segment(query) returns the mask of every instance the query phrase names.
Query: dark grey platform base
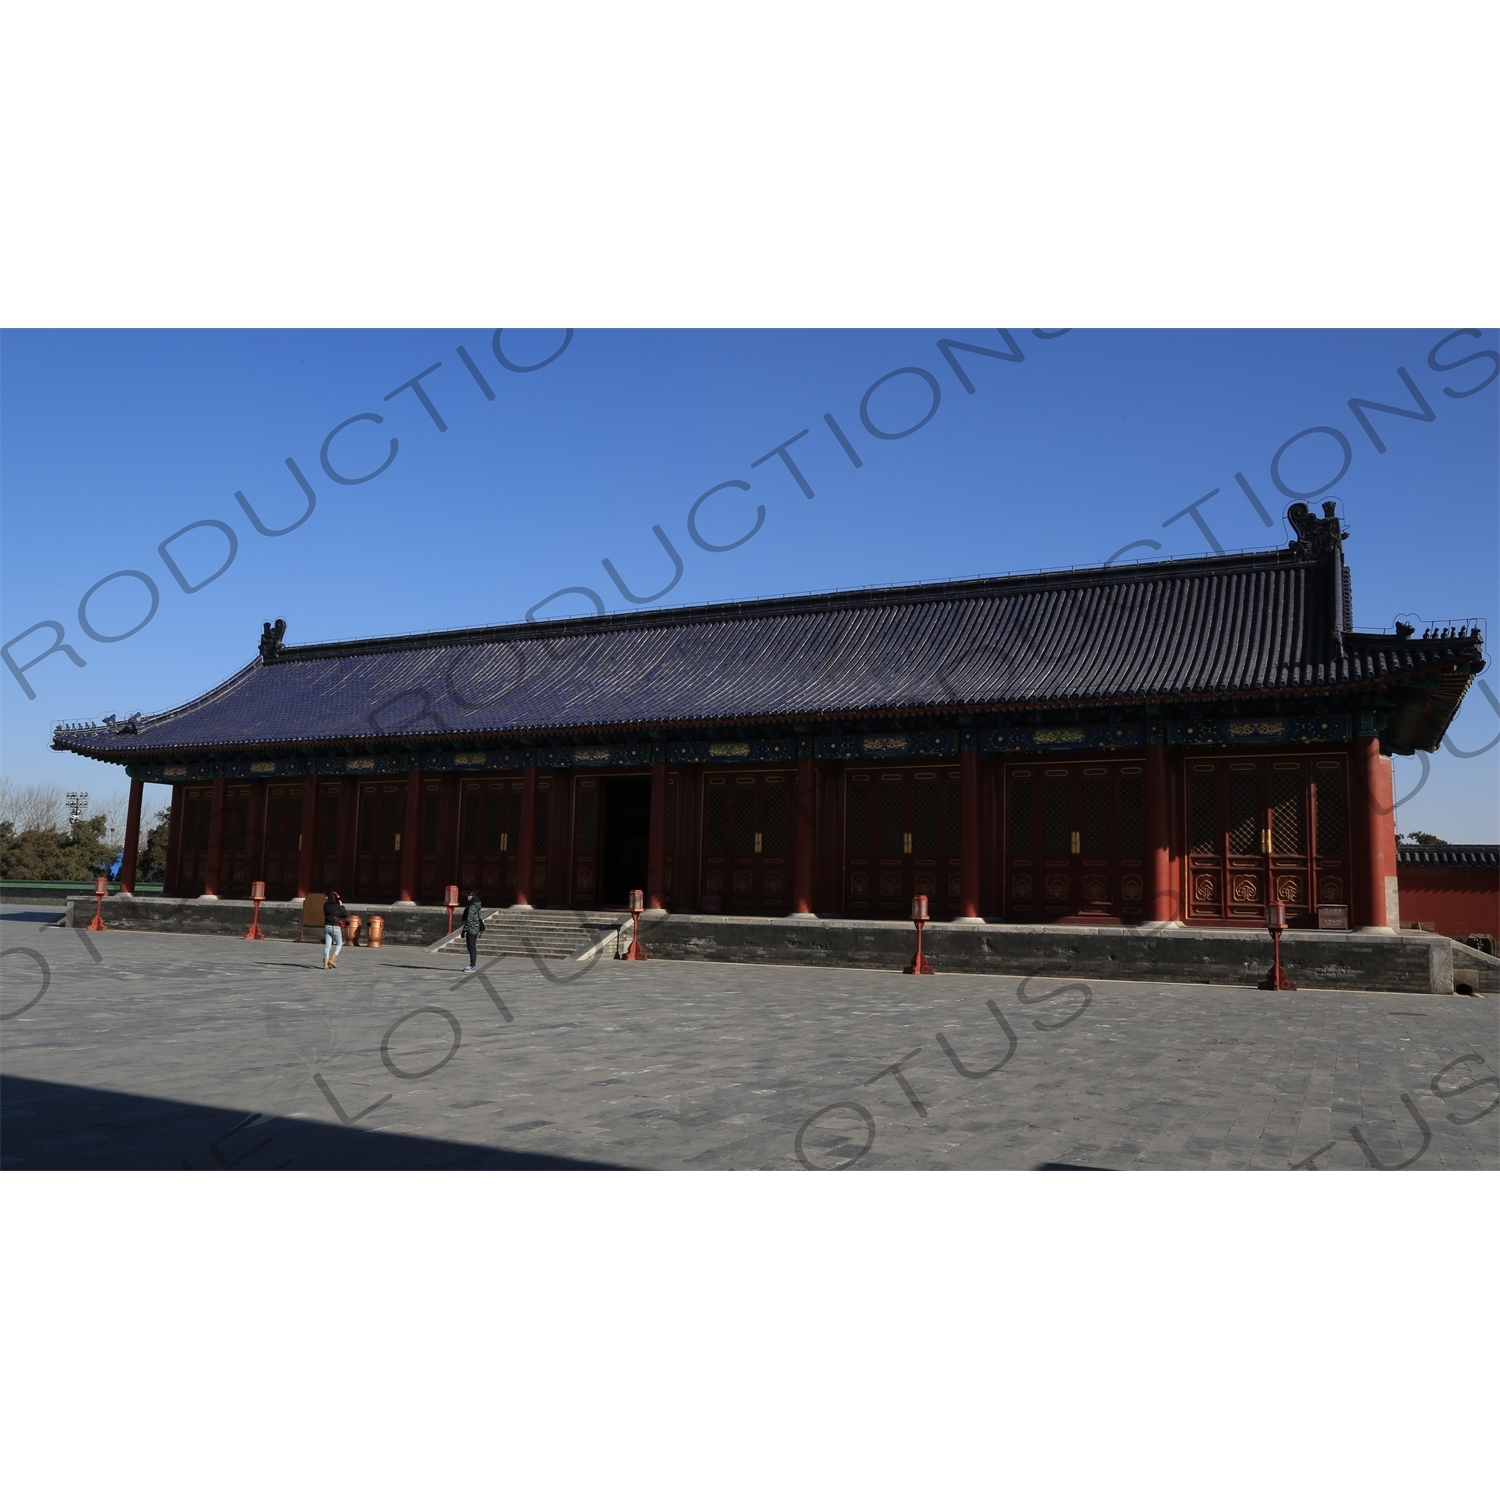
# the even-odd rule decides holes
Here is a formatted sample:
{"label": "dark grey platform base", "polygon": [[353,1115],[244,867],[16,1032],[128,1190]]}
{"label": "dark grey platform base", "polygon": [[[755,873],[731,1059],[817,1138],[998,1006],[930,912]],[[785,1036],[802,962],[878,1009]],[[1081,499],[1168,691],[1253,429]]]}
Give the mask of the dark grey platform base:
{"label": "dark grey platform base", "polygon": [[[1149,980],[1255,986],[1271,964],[1272,942],[1265,932],[1233,930],[934,923],[926,929],[925,948],[939,972]],[[641,923],[642,942],[652,959],[901,970],[916,944],[911,925],[878,921],[737,917],[648,912]],[[1441,994],[1454,994],[1455,978],[1486,994],[1500,989],[1500,961],[1433,933],[1376,934],[1292,932],[1283,940],[1283,962],[1294,982],[1306,988]],[[250,926],[250,902],[111,897],[103,904],[106,924],[124,930],[240,935]],[[351,911],[386,917],[385,943],[432,944],[447,930],[447,912],[429,907],[351,906]],[[300,905],[263,903],[259,920],[268,937],[292,939],[300,932]],[[68,925],[86,925],[94,912],[92,898],[69,902]]]}
{"label": "dark grey platform base", "polygon": [[[203,900],[160,897],[116,896],[104,900],[101,917],[109,928],[157,932],[243,936],[251,924],[253,903],[242,900]],[[385,918],[384,943],[426,946],[444,935],[449,920],[445,908],[380,906],[346,903],[348,911],[364,916],[379,915]],[[296,940],[301,930],[301,902],[261,902],[259,924],[266,937]],[[95,897],[70,898],[65,925],[86,927],[94,915]],[[321,929],[309,929],[309,941],[315,931],[321,941]]]}
{"label": "dark grey platform base", "polygon": [[[1271,967],[1272,941],[1265,932],[1216,929],[937,924],[927,926],[923,947],[938,972],[1146,980],[1255,986]],[[652,958],[898,969],[908,964],[916,943],[912,926],[877,921],[778,919],[649,914],[642,924],[642,942]],[[1283,964],[1293,981],[1307,988],[1453,994],[1456,946],[1447,938],[1424,933],[1379,934],[1293,932],[1283,939]],[[1490,958],[1475,988],[1495,986],[1500,963]],[[1489,957],[1457,945],[1465,970]]]}

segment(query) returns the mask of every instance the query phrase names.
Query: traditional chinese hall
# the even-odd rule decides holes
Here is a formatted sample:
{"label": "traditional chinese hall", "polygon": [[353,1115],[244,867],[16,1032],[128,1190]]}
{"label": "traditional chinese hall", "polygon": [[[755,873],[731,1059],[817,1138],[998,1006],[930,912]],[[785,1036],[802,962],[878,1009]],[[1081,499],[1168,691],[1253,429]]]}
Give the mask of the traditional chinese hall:
{"label": "traditional chinese hall", "polygon": [[618,908],[640,887],[650,908],[731,915],[908,918],[914,894],[927,894],[936,920],[1263,927],[1268,900],[1284,900],[1293,927],[1393,927],[1398,924],[1391,756],[1435,750],[1485,659],[1477,622],[1356,631],[1345,532],[1333,506],[1290,508],[1291,545],[1271,551],[318,644],[287,645],[284,621],[267,626],[252,662],[193,701],[162,713],[58,729],[53,747],[124,766],[132,787],[121,887],[134,889],[143,785],[172,787],[167,895],[244,898],[259,880],[272,900],[337,889],[356,903],[439,904],[448,885],[480,889],[488,906]]}

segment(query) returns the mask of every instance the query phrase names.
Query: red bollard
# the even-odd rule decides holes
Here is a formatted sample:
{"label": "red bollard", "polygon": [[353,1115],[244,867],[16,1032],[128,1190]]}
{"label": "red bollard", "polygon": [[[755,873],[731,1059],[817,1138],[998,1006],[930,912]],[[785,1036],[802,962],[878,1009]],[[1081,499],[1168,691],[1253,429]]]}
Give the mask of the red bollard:
{"label": "red bollard", "polygon": [[1298,988],[1290,979],[1280,963],[1280,947],[1281,935],[1286,930],[1285,903],[1278,901],[1267,903],[1267,927],[1273,938],[1273,966],[1266,978],[1256,987],[1262,990],[1277,991],[1294,991]]}
{"label": "red bollard", "polygon": [[450,885],[445,888],[444,902],[447,908],[448,918],[447,932],[450,936],[452,932],[452,920],[453,914],[459,902],[459,888],[455,885]]}
{"label": "red bollard", "polygon": [[639,943],[639,922],[641,913],[644,908],[643,891],[636,889],[629,893],[630,910],[633,922],[633,935],[631,945],[624,956],[627,960],[644,961],[649,957]]}
{"label": "red bollard", "polygon": [[250,894],[254,904],[251,927],[244,936],[244,940],[263,940],[265,936],[259,926],[258,919],[259,906],[265,895],[265,885],[263,881],[256,881],[251,884]]}
{"label": "red bollard", "polygon": [[903,969],[903,973],[933,975],[935,971],[923,952],[923,926],[929,918],[928,896],[923,895],[913,896],[912,907],[912,918],[917,930],[917,948],[910,964]]}
{"label": "red bollard", "polygon": [[96,910],[95,916],[88,926],[86,931],[108,931],[107,925],[102,921],[102,901],[108,893],[108,879],[104,876],[97,876],[95,880]]}

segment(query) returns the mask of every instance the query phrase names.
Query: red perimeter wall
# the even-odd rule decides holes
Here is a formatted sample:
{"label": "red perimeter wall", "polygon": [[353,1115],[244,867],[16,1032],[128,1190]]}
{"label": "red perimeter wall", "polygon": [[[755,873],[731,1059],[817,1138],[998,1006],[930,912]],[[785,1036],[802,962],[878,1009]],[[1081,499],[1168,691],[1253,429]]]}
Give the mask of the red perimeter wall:
{"label": "red perimeter wall", "polygon": [[1399,903],[1401,924],[1429,922],[1439,934],[1464,940],[1471,934],[1481,933],[1500,938],[1500,868],[1444,869],[1440,867],[1399,866]]}

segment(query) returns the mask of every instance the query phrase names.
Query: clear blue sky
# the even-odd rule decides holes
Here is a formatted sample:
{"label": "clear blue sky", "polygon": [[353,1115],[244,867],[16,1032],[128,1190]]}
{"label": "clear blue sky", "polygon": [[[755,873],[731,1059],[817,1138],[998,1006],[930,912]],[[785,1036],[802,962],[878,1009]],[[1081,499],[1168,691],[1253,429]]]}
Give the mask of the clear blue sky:
{"label": "clear blue sky", "polygon": [[[1498,624],[1500,380],[1464,398],[1500,364],[1500,355],[1438,373],[1427,359],[1448,328],[1429,331],[1074,331],[1048,341],[1014,329],[1020,363],[955,352],[977,390],[970,395],[936,346],[939,337],[1005,349],[995,331],[577,331],[561,356],[530,374],[505,370],[492,351],[492,331],[9,332],[0,339],[0,522],[4,639],[56,619],[86,667],[55,653],[28,671],[35,701],[2,669],[4,772],[105,793],[122,785],[121,773],[47,750],[53,721],[169,708],[218,683],[253,656],[262,620],[284,615],[292,643],[515,620],[555,589],[593,589],[610,609],[632,609],[600,562],[607,556],[633,593],[655,594],[674,571],[652,528],[663,528],[685,567],[666,604],[1100,563],[1133,541],[1158,541],[1127,556],[1192,555],[1210,548],[1191,518],[1162,522],[1217,487],[1201,513],[1226,550],[1282,545],[1287,498],[1274,484],[1270,464],[1280,445],[1309,427],[1334,427],[1348,438],[1353,459],[1332,490],[1347,517],[1357,624],[1388,629],[1398,613],[1429,620],[1478,615]],[[1500,840],[1499,749],[1466,759],[1443,750],[1397,820],[1453,840]],[[125,641],[100,643],[79,628],[79,598],[101,578],[123,568],[149,573],[161,593],[156,617]],[[874,438],[860,422],[861,397],[881,376],[907,366],[929,371],[942,396],[930,421],[898,441]],[[208,518],[233,528],[239,553],[216,581],[185,594],[156,549],[173,532]],[[1313,434],[1288,450],[1280,477],[1294,491],[1319,490],[1343,462],[1336,438]],[[921,376],[900,375],[870,398],[869,419],[888,432],[917,423],[933,400]],[[149,605],[145,585],[125,577],[94,594],[88,620],[101,636],[129,631]],[[1387,452],[1379,453],[1348,406],[1351,397],[1414,409],[1396,368],[1404,367],[1436,414],[1430,423],[1370,412]],[[190,585],[218,568],[229,548],[222,530],[198,527],[171,548]],[[1477,687],[1460,715],[1451,742],[1471,752],[1500,735],[1500,715]],[[720,491],[699,512],[705,541],[732,542],[765,506],[765,524],[743,547],[710,553],[691,542],[686,515],[699,494],[728,479],[752,486]],[[381,415],[335,437],[329,459],[347,476],[374,469],[398,440],[396,459],[369,483],[338,485],[322,469],[319,451],[334,425],[363,412]],[[318,498],[307,524],[281,538],[259,535],[233,497],[241,490],[270,528],[291,525],[307,505],[284,462],[292,457]],[[501,345],[513,364],[537,363],[561,345],[561,332],[516,332]],[[1494,330],[1454,338],[1434,357],[1445,364],[1500,345]],[[440,361],[423,385],[447,427],[441,433],[412,390],[385,395]],[[780,459],[751,463],[806,428],[790,451],[813,494],[809,499]],[[856,470],[824,422],[830,411],[863,461]],[[41,630],[11,646],[21,663],[52,642]],[[1240,472],[1274,518],[1267,529],[1235,480]],[[1415,789],[1423,767],[1398,759],[1398,790]],[[462,344],[496,397],[489,401],[455,350]],[[591,608],[571,594],[543,614]]]}

